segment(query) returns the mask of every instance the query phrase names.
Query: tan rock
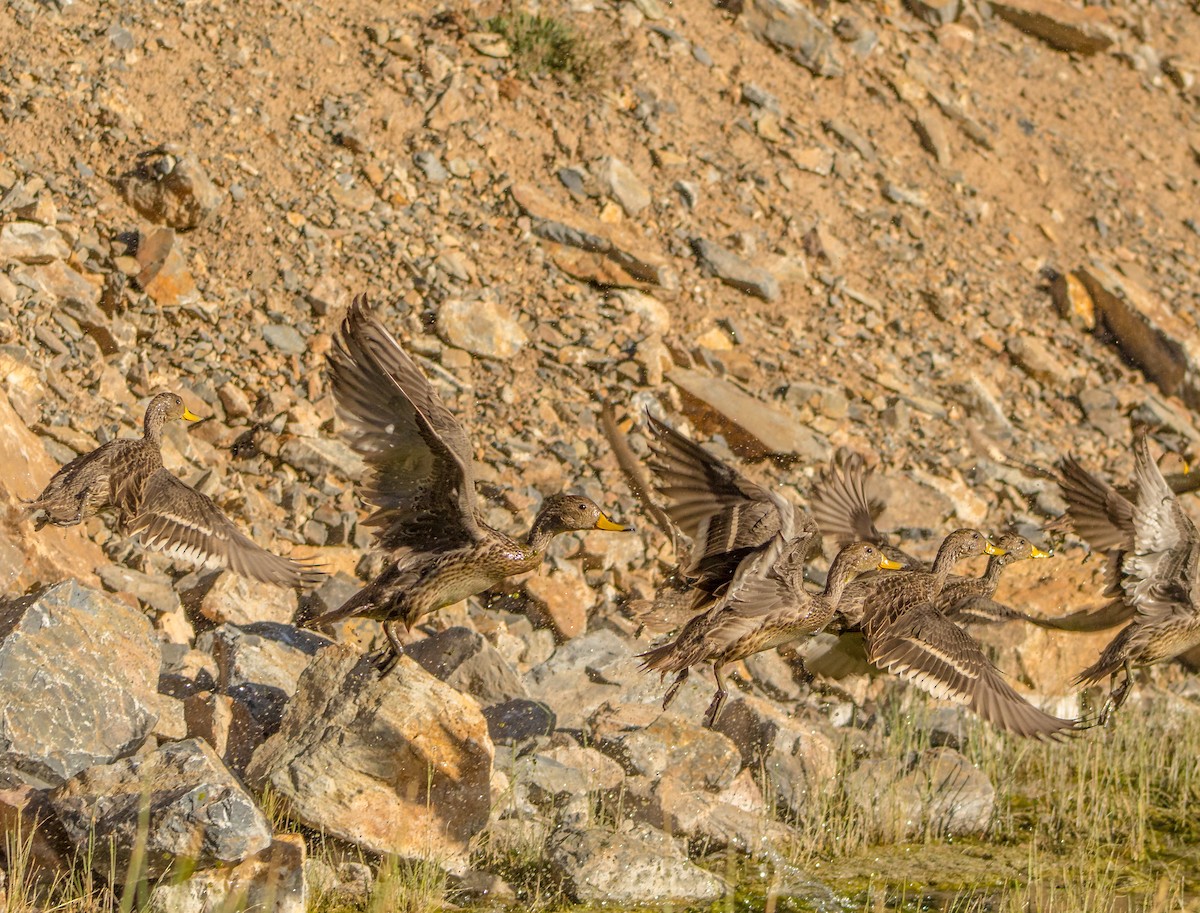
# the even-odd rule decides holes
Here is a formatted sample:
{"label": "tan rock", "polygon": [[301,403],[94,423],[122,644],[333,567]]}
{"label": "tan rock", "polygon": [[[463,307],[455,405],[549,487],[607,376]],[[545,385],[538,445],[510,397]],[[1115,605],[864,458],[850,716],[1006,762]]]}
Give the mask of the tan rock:
{"label": "tan rock", "polygon": [[305,876],[306,848],[303,836],[296,834],[277,835],[267,848],[233,866],[199,872],[184,880],[175,882],[169,880],[154,887],[151,896],[151,907],[158,913],[218,913],[235,910],[252,910],[258,913],[304,913],[307,909],[308,890]]}
{"label": "tan rock", "polygon": [[150,232],[138,247],[137,259],[141,269],[136,278],[138,286],[158,304],[163,307],[183,306],[199,301],[199,293],[186,261],[176,241],[175,232],[169,228],[159,228]]}
{"label": "tan rock", "polygon": [[117,178],[114,183],[124,199],[147,219],[183,231],[194,229],[204,222],[223,202],[224,195],[213,183],[194,155],[168,145],[139,153],[136,167]]}
{"label": "tan rock", "polygon": [[1083,281],[1077,273],[1059,273],[1052,282],[1051,289],[1054,302],[1059,315],[1082,329],[1090,331],[1095,328],[1097,319],[1095,306]]}
{"label": "tan rock", "polygon": [[435,860],[450,869],[465,864],[470,838],[487,824],[493,747],[477,703],[442,683],[405,657],[384,677],[371,662],[349,647],[333,646],[322,651],[304,673],[284,715],[279,732],[258,749],[247,772],[247,780],[260,789],[269,785],[281,798],[284,811],[293,820],[376,853]]}
{"label": "tan rock", "polygon": [[568,640],[584,633],[587,629],[589,613],[596,600],[596,594],[587,583],[577,566],[569,563],[562,566],[532,575],[525,582],[524,587],[532,602],[530,614],[535,624],[551,628],[560,640]]}
{"label": "tan rock", "polygon": [[295,615],[297,607],[297,592],[238,575],[226,572],[218,574],[216,579],[200,601],[199,608],[201,615],[219,625],[227,623],[243,626],[258,622],[290,623]]}
{"label": "tan rock", "polygon": [[183,703],[187,737],[203,739],[212,747],[230,769],[240,774],[248,764],[254,751],[263,740],[263,730],[243,702],[227,695],[202,692],[188,697]]}

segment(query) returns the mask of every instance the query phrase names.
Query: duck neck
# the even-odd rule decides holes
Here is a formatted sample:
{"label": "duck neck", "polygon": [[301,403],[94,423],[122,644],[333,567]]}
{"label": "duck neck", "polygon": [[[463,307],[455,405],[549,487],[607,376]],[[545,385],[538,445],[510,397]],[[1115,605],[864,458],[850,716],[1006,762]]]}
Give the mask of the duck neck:
{"label": "duck neck", "polygon": [[526,539],[526,543],[532,552],[539,555],[543,553],[551,541],[561,530],[555,528],[547,511],[543,510],[538,513],[534,520]]}
{"label": "duck neck", "polygon": [[162,430],[165,423],[165,418],[162,411],[158,409],[148,408],[144,420],[144,441],[160,447],[162,436]]}
{"label": "duck neck", "polygon": [[999,575],[1008,562],[1001,556],[994,555],[989,558],[987,566],[981,580],[986,592],[990,594],[996,590],[999,580]]}
{"label": "duck neck", "polygon": [[846,562],[840,554],[832,563],[827,574],[826,584],[823,593],[826,600],[835,604],[839,601],[845,589],[854,575]]}
{"label": "duck neck", "polygon": [[957,550],[944,544],[939,550],[931,568],[931,573],[935,582],[935,590],[939,591],[944,585],[952,569],[959,559]]}

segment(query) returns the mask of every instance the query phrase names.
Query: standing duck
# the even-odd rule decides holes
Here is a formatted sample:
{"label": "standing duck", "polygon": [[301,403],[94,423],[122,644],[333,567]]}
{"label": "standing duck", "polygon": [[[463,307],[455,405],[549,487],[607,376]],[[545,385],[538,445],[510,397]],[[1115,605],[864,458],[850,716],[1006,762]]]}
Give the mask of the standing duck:
{"label": "standing duck", "polygon": [[1024,737],[1056,739],[1078,727],[1076,721],[1057,718],[1031,705],[1007,683],[976,641],[939,609],[937,601],[946,584],[951,568],[960,560],[986,552],[996,556],[1003,552],[974,530],[960,529],[950,534],[942,543],[930,572],[910,572],[880,581],[866,604],[862,627],[868,660],[877,667],[896,674],[938,698],[961,702],[982,718],[1000,728]]}
{"label": "standing duck", "polygon": [[289,587],[314,585],[326,575],[311,564],[273,554],[254,543],[238,529],[209,498],[184,483],[163,467],[161,451],[163,425],[172,420],[200,421],[177,394],[166,392],[154,396],[145,413],[143,438],[113,440],[88,453],[80,455],[57,471],[41,494],[25,504],[34,517],[36,530],[46,525],[71,526],[104,509],[115,509],[122,530],[129,535],[139,534],[142,546],[205,565],[226,568],[236,573],[278,586]]}
{"label": "standing duck", "polygon": [[[1119,585],[1133,618],[1103,650],[1099,660],[1079,674],[1077,683],[1089,686],[1110,678],[1110,694],[1097,720],[1102,726],[1124,702],[1132,685],[1132,668],[1167,660],[1200,644],[1200,612],[1196,603],[1200,593],[1200,534],[1180,504],[1157,464],[1151,459],[1146,436],[1141,433],[1134,443],[1136,496],[1129,519],[1133,534],[1113,543],[1119,554]],[[1116,513],[1122,523],[1113,527],[1126,534],[1123,503]],[[1117,685],[1117,675],[1123,673],[1123,680]]]}
{"label": "standing duck", "polygon": [[371,472],[363,487],[364,498],[376,508],[367,523],[376,527],[375,544],[388,555],[388,563],[376,578],[337,609],[305,622],[310,627],[354,616],[380,620],[389,645],[383,655],[385,671],[404,650],[394,626],[411,627],[421,617],[497,585],[507,577],[537,568],[552,537],[569,530],[629,530],[607,517],[593,501],[582,496],[561,493],[546,498],[525,539],[515,539],[483,523],[477,507],[472,449],[466,434],[415,363],[374,314],[365,296],[358,296],[351,305],[327,358],[333,393],[351,445],[366,461]]}
{"label": "standing duck", "polygon": [[816,533],[786,541],[778,533],[769,548],[741,564],[724,597],[709,611],[693,618],[675,640],[641,654],[643,671],[673,672],[677,674],[664,699],[663,708],[667,708],[694,665],[707,661],[711,663],[718,688],[705,716],[705,725],[714,726],[727,695],[722,671],[725,665],[816,632],[830,622],[843,589],[854,576],[867,570],[899,568],[898,564],[885,557],[877,546],[867,543],[851,544],[840,551],[831,564],[823,593],[812,594],[803,587],[804,562],[815,543]]}

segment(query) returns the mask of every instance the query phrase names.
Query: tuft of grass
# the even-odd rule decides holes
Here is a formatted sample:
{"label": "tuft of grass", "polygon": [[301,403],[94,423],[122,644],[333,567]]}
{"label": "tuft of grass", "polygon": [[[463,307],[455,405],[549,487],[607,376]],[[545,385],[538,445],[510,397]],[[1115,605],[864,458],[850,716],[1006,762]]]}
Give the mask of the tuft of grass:
{"label": "tuft of grass", "polygon": [[602,57],[599,49],[570,24],[553,16],[511,10],[505,13],[487,20],[485,24],[487,29],[504,37],[509,45],[518,71],[526,75],[556,74],[578,83],[588,82],[600,73]]}

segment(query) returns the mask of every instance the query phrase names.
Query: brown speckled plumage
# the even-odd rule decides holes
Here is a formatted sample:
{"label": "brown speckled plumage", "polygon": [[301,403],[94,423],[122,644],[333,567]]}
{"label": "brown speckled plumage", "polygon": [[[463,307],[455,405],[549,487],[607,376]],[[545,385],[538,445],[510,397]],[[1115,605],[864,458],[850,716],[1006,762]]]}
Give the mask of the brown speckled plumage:
{"label": "brown speckled plumage", "polygon": [[124,533],[138,536],[142,546],[201,564],[228,569],[236,573],[281,586],[313,585],[326,575],[311,564],[276,555],[260,547],[238,530],[211,499],[189,487],[163,467],[161,449],[163,424],[176,419],[198,420],[175,393],[160,393],[152,399],[145,413],[143,438],[132,440],[114,440],[71,461],[56,472],[40,496],[26,503],[39,530],[43,525],[72,526],[101,510],[112,508]]}
{"label": "brown speckled plumage", "polygon": [[377,527],[376,544],[389,555],[383,572],[339,608],[305,623],[314,626],[353,616],[382,620],[392,659],[403,651],[394,624],[411,627],[420,617],[492,587],[508,577],[537,567],[550,540],[562,531],[595,529],[626,530],[608,518],[588,497],[562,494],[546,498],[525,540],[517,540],[488,526],[480,518],[476,504],[474,464],[470,440],[414,362],[374,315],[364,295],[352,303],[327,359],[333,392],[351,444],[366,460],[371,472],[362,487],[364,498],[376,508],[367,522]]}

